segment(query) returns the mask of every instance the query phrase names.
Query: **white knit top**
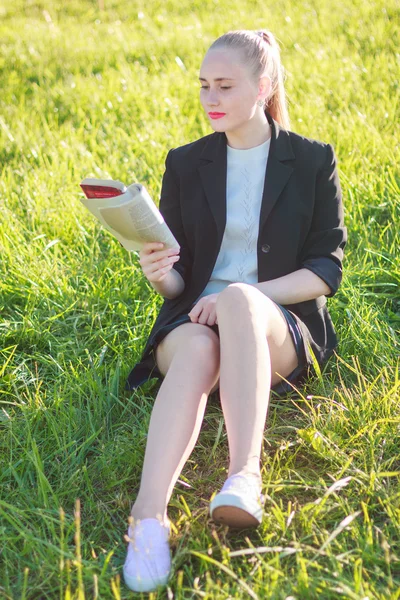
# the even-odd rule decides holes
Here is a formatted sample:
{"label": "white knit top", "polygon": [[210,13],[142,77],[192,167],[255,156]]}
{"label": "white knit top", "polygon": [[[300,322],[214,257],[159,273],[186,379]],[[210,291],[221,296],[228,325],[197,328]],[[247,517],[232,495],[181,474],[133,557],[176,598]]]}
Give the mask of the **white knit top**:
{"label": "white knit top", "polygon": [[197,300],[202,297],[214,293],[218,293],[228,285],[235,282],[254,283],[258,282],[257,251],[257,244],[261,203],[270,144],[270,138],[265,143],[249,149],[234,149],[227,145],[227,167],[226,210],[227,216],[226,225],[219,253],[212,273],[209,282]]}

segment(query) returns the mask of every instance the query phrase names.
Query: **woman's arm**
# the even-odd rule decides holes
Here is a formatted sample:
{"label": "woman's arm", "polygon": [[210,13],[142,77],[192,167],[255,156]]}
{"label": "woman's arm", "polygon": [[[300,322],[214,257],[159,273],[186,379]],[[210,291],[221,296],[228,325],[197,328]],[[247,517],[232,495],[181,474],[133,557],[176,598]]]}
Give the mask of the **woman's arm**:
{"label": "woman's arm", "polygon": [[332,145],[326,144],[327,155],[325,163],[317,176],[314,211],[311,228],[300,255],[300,266],[310,270],[326,282],[331,291],[328,297],[333,296],[339,288],[342,278],[342,265],[345,246],[347,242],[347,229],[344,225],[344,212],[341,189],[337,167],[337,161]]}
{"label": "woman's arm", "polygon": [[172,233],[176,239],[180,247],[179,260],[174,264],[172,269],[167,273],[167,277],[162,281],[151,285],[162,296],[169,299],[173,299],[183,293],[187,281],[189,280],[191,268],[191,259],[182,223],[181,214],[179,188],[171,163],[171,154],[173,150],[172,148],[166,156],[165,167],[159,204],[159,209]]}
{"label": "woman's arm", "polygon": [[173,268],[169,272],[168,270],[166,277],[162,281],[158,282],[149,282],[155,291],[165,298],[169,299],[173,299],[180,295],[185,290],[185,284],[183,279],[181,275]]}
{"label": "woman's arm", "polygon": [[326,159],[324,164],[317,175],[313,215],[311,227],[299,257],[299,269],[285,276],[272,280],[254,284],[258,288],[276,302],[283,304],[292,304],[316,298],[322,295],[332,297],[337,291],[341,283],[344,248],[347,242],[347,229],[344,225],[344,213],[341,188],[337,168],[337,163],[334,151],[331,145],[326,144]]}
{"label": "woman's arm", "polygon": [[276,279],[258,283],[252,285],[257,288],[274,301],[280,304],[292,304],[317,298],[322,295],[328,296],[332,291],[327,284],[318,276],[313,272],[305,268],[303,268],[289,274]]}

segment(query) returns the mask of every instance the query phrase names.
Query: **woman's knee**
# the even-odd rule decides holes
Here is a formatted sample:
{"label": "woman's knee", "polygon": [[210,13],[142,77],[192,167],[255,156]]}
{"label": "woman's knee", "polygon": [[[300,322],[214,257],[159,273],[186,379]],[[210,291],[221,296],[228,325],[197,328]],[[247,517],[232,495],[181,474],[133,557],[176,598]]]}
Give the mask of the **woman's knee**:
{"label": "woman's knee", "polygon": [[189,337],[183,342],[178,350],[184,358],[187,358],[196,364],[210,365],[212,367],[219,367],[220,355],[220,343],[218,335],[213,330],[207,326],[203,326],[209,330],[207,331],[203,331]]}
{"label": "woman's knee", "polygon": [[217,311],[219,327],[223,326],[223,315],[228,316],[227,325],[229,330],[233,324],[237,330],[236,324],[247,326],[251,320],[257,328],[261,328],[265,335],[269,348],[271,359],[275,360],[281,367],[285,360],[291,365],[297,362],[297,354],[285,315],[274,301],[252,285],[241,283],[235,283],[228,286],[220,293],[217,299]]}
{"label": "woman's knee", "polygon": [[229,312],[231,314],[243,316],[254,314],[254,308],[259,309],[258,317],[266,316],[266,305],[274,305],[273,301],[254,286],[244,283],[238,282],[229,285],[221,291],[217,298],[216,307],[217,314]]}
{"label": "woman's knee", "polygon": [[243,299],[247,302],[259,299],[262,297],[266,297],[259,289],[252,285],[245,283],[240,282],[236,282],[228,285],[219,293],[217,300],[217,305],[222,303],[224,300],[224,302],[231,297],[237,300]]}
{"label": "woman's knee", "polygon": [[159,370],[165,376],[174,358],[179,355],[179,361],[182,363],[202,364],[206,366],[210,365],[213,368],[219,367],[220,353],[220,345],[218,336],[209,326],[200,324],[187,323],[181,326],[181,331],[174,330],[169,334],[170,338],[162,341],[156,349],[156,357]]}

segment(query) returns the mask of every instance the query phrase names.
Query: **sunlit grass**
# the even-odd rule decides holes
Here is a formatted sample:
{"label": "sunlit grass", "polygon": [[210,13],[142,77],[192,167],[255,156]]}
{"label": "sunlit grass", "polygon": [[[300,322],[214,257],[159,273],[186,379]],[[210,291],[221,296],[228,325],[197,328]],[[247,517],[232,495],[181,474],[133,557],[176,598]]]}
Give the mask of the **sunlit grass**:
{"label": "sunlit grass", "polygon": [[333,144],[338,158],[349,237],[345,258],[343,284],[328,304],[340,341],[339,354],[301,388],[281,400],[272,394],[264,442],[263,479],[267,499],[265,520],[258,530],[233,533],[214,525],[208,517],[209,499],[225,479],[229,452],[218,395],[211,396],[198,442],[178,481],[170,505],[174,570],[168,588],[153,594],[152,598],[299,598],[400,599],[400,489],[400,404],[399,353],[400,291],[398,8],[395,2],[294,3],[230,2],[88,2],[7,2],[0,4],[0,333],[0,483],[0,598],[132,598],[120,579],[125,552],[124,536],[130,506],[138,489],[149,420],[158,384],[154,379],[132,393],[124,392],[125,377],[140,355],[162,301],[143,277],[137,255],[127,253],[91,216],[79,202],[81,178],[91,176],[143,182],[157,200],[167,151],[211,132],[199,104],[197,76],[202,57],[213,39],[229,29],[269,27],[281,42],[293,132]]}

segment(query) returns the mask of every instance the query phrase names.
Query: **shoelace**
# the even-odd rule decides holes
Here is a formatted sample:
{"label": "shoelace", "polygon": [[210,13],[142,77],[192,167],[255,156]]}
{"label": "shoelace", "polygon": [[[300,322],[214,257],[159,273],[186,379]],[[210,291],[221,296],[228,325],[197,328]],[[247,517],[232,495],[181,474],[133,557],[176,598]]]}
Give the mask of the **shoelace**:
{"label": "shoelace", "polygon": [[[136,526],[138,528],[136,533],[140,536],[143,530],[141,526],[141,519],[134,520],[131,515],[128,519],[129,525],[128,529],[128,533],[124,535],[125,542],[131,542],[134,548],[136,546],[135,533]],[[169,520],[167,526],[162,526],[166,531],[165,538],[167,542],[169,537],[170,531],[170,524]]]}
{"label": "shoelace", "polygon": [[252,476],[238,475],[231,475],[224,484],[221,491],[235,491],[242,492],[248,494],[250,490],[261,502],[265,502],[265,497],[261,492],[261,482],[256,478]]}

